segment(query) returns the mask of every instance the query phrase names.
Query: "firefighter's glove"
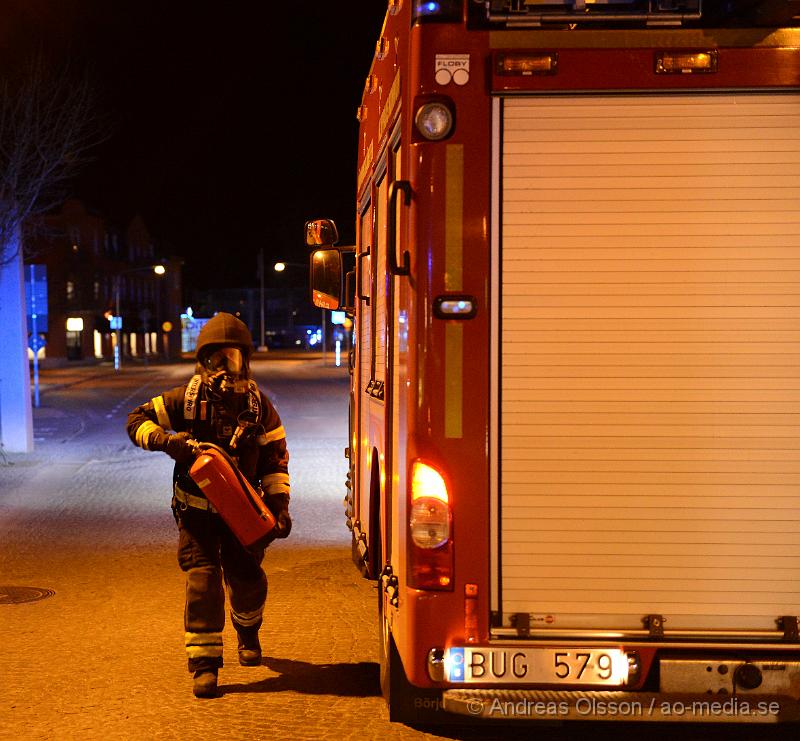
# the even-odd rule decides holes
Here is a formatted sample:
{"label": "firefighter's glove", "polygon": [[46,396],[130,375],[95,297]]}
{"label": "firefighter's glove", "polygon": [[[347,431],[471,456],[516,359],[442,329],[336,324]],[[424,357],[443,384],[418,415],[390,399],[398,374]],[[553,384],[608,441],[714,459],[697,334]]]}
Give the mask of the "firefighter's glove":
{"label": "firefighter's glove", "polygon": [[289,536],[292,528],[292,520],[289,514],[288,508],[289,504],[289,495],[285,493],[268,495],[265,498],[265,502],[275,517],[276,523],[274,530],[274,534],[275,538],[285,538]]}
{"label": "firefighter's glove", "polygon": [[292,526],[292,520],[289,514],[288,510],[282,510],[276,517],[276,521],[275,532],[276,538],[287,538],[291,532]]}
{"label": "firefighter's glove", "polygon": [[163,450],[179,464],[187,464],[193,461],[196,455],[197,448],[197,444],[188,432],[180,432],[178,433],[169,435],[164,443]]}

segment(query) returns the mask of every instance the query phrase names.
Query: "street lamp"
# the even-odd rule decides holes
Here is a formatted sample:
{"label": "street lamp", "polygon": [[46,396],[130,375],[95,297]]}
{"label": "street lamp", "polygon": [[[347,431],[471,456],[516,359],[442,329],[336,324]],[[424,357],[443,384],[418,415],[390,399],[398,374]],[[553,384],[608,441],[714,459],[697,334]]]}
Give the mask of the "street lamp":
{"label": "street lamp", "polygon": [[166,267],[162,264],[156,264],[145,266],[135,267],[120,271],[115,276],[114,284],[115,302],[115,316],[111,318],[111,329],[115,330],[114,355],[114,365],[115,371],[120,371],[122,358],[121,347],[121,342],[122,318],[120,312],[120,293],[121,277],[126,274],[145,271],[152,271],[155,275],[162,276],[166,273]]}

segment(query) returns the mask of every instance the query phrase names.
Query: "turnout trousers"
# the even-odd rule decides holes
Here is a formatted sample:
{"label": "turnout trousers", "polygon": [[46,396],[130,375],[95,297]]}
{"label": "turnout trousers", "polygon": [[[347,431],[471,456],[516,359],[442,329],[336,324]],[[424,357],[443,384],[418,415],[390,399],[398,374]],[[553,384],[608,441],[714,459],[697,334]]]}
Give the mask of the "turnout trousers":
{"label": "turnout trousers", "polygon": [[222,667],[222,634],[225,618],[225,592],[227,587],[233,625],[240,635],[257,632],[261,625],[267,593],[267,578],[261,566],[265,550],[249,550],[243,547],[216,513],[191,507],[183,508],[178,504],[175,514],[179,529],[178,561],[181,568],[186,574],[186,596],[184,622],[185,640],[189,672]]}

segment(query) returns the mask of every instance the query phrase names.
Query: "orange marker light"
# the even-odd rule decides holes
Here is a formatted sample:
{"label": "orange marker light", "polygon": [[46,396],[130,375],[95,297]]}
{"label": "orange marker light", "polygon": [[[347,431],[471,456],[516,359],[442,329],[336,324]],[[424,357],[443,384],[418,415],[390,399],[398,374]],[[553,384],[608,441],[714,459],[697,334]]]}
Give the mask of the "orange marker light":
{"label": "orange marker light", "polygon": [[498,55],[496,71],[499,76],[524,76],[557,74],[558,56],[554,51],[550,53],[511,53]]}
{"label": "orange marker light", "polygon": [[470,583],[465,585],[465,604],[464,608],[465,628],[465,641],[468,643],[478,643],[478,585]]}

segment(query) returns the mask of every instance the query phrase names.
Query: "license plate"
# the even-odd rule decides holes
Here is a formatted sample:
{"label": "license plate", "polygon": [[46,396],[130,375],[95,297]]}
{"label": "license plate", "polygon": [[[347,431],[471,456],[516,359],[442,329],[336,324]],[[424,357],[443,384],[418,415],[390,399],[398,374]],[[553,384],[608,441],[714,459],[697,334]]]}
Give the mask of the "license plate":
{"label": "license plate", "polygon": [[451,647],[445,653],[445,671],[447,680],[454,683],[527,684],[563,684],[587,686],[623,686],[628,679],[628,657],[624,651],[618,649],[596,648],[521,648]]}

